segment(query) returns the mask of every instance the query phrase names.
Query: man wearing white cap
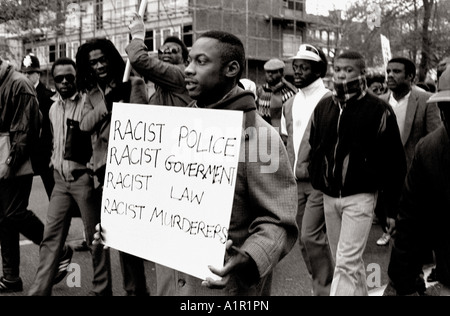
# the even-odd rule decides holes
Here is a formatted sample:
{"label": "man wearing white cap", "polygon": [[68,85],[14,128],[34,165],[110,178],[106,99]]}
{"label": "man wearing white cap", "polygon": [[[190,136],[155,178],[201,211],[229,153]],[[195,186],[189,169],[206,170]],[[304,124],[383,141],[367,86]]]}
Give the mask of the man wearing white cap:
{"label": "man wearing white cap", "polygon": [[266,73],[266,84],[257,88],[257,105],[259,114],[280,133],[282,110],[284,104],[297,93],[297,89],[290,83],[284,79],[284,75],[285,63],[278,59],[271,59],[263,66]]}
{"label": "man wearing white cap", "polygon": [[403,192],[399,214],[397,218],[396,228],[397,232],[394,238],[394,244],[388,272],[391,281],[384,295],[417,295],[418,290],[416,284],[418,273],[422,267],[418,244],[422,243],[422,239],[427,236],[426,242],[434,249],[436,260],[436,276],[439,283],[427,291],[433,295],[450,296],[450,232],[448,224],[450,220],[450,152],[450,67],[440,77],[439,86],[439,92],[428,100],[429,104],[437,103],[444,125],[421,140],[417,146],[412,164],[409,171]]}
{"label": "man wearing white cap", "polygon": [[297,95],[286,102],[282,119],[282,133],[288,135],[287,142],[287,150],[297,182],[298,194],[298,209],[297,222],[301,231],[300,246],[305,263],[312,278],[313,294],[319,296],[329,296],[334,271],[334,265],[325,230],[325,221],[323,203],[323,194],[312,187],[308,171],[311,148],[309,144],[310,128],[310,118],[316,106],[323,97],[331,96],[331,92],[325,86],[323,80],[327,72],[328,61],[326,57],[322,51],[311,45],[305,44],[300,46],[300,48],[296,56],[292,58],[295,84],[299,91]]}

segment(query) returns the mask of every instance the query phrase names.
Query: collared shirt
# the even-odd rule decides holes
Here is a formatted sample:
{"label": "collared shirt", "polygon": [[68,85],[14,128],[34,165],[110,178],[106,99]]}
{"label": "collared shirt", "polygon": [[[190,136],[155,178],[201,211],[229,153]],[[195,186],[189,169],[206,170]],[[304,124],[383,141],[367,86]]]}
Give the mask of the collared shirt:
{"label": "collared shirt", "polygon": [[399,100],[397,101],[394,97],[392,92],[389,99],[389,103],[392,107],[396,115],[399,128],[402,139],[404,138],[404,132],[406,117],[407,109],[409,101],[411,94],[411,90],[406,96]]}
{"label": "collared shirt", "polygon": [[85,166],[73,161],[64,160],[67,130],[67,119],[71,119],[77,121],[81,121],[82,112],[84,105],[85,99],[84,95],[77,93],[69,99],[63,99],[59,93],[56,93],[52,99],[54,102],[49,113],[53,135],[53,149],[51,161],[51,164],[54,168],[64,179],[64,180],[69,182],[75,180],[73,173],[75,171],[81,171],[89,169]]}

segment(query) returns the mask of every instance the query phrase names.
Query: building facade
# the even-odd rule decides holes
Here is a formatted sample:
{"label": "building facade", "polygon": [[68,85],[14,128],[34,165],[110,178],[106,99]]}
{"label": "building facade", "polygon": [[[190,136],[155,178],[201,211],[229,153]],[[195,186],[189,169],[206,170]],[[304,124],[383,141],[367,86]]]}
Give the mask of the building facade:
{"label": "building facade", "polygon": [[[317,1],[315,0],[148,0],[147,10],[144,18],[147,28],[146,43],[150,51],[156,51],[167,36],[175,35],[183,39],[189,48],[198,36],[209,30],[215,29],[228,31],[240,37],[246,48],[248,63],[245,76],[259,84],[264,82],[263,64],[269,59],[275,57],[286,60],[295,55],[300,44],[308,43],[317,45],[333,58],[339,42],[339,30],[337,26],[324,23],[320,17],[308,15],[306,11],[306,1]],[[57,9],[61,12],[55,12],[46,19],[50,21],[47,26],[33,31],[32,36],[28,36],[19,50],[24,54],[32,52],[40,59],[44,69],[50,69],[53,62],[58,58],[63,56],[74,58],[80,45],[91,38],[109,38],[126,58],[125,49],[130,39],[127,24],[127,12],[138,11],[140,0],[68,0],[61,2]]]}

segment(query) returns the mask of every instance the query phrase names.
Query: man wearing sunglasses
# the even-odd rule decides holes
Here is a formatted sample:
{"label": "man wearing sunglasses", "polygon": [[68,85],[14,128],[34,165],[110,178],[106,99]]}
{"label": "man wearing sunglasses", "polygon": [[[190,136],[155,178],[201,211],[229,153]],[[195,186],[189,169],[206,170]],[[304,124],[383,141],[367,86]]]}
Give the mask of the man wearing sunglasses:
{"label": "man wearing sunglasses", "polygon": [[[49,116],[53,135],[53,150],[51,160],[54,171],[55,187],[51,197],[47,214],[47,219],[39,255],[40,260],[35,279],[29,294],[35,296],[51,296],[53,285],[62,280],[65,276],[72,257],[73,252],[71,248],[64,245],[71,222],[71,211],[75,206],[79,208],[83,222],[88,244],[92,245],[92,237],[95,232],[95,226],[100,220],[99,204],[94,185],[88,165],[92,155],[92,148],[90,134],[74,136],[82,116],[86,97],[81,93],[77,91],[76,78],[76,65],[73,60],[66,58],[61,58],[53,64],[52,72],[57,93],[53,98],[54,102],[49,112]],[[90,246],[94,272],[92,293],[96,295],[112,295],[111,273],[109,253],[101,247]]]}
{"label": "man wearing sunglasses", "polygon": [[179,106],[184,107],[188,105],[192,100],[189,96],[185,86],[185,76],[184,71],[186,67],[189,51],[183,42],[178,38],[173,36],[166,38],[163,45],[158,51],[158,58],[152,57],[148,54],[148,49],[144,43],[145,35],[145,26],[141,17],[136,14],[132,15],[133,20],[129,26],[132,38],[132,40],[126,50],[133,69],[147,80],[155,83],[155,93],[150,97],[149,104],[156,105]]}

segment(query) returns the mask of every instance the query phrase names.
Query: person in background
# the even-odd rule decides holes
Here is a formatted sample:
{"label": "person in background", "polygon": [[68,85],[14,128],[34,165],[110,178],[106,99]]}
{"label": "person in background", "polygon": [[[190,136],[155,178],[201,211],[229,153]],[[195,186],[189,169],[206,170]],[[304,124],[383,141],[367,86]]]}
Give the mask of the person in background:
{"label": "person in background", "polygon": [[146,32],[144,23],[142,19],[136,12],[131,15],[132,21],[129,26],[130,32],[132,39],[126,50],[131,64],[133,68],[139,75],[155,84],[155,93],[150,97],[149,104],[153,105],[176,106],[185,107],[192,101],[187,92],[185,85],[185,76],[184,72],[187,62],[189,52],[186,46],[178,37],[172,36],[165,39],[164,43],[158,51],[158,58],[152,57],[148,54],[148,49],[144,42]]}
{"label": "person in background", "polygon": [[283,134],[288,135],[287,142],[287,151],[297,182],[298,195],[297,222],[301,233],[300,246],[305,263],[312,278],[313,294],[317,296],[329,296],[334,269],[334,263],[326,235],[325,221],[323,205],[323,194],[312,187],[308,170],[311,148],[309,144],[310,130],[310,118],[316,106],[322,98],[331,96],[331,91],[325,88],[323,80],[327,73],[328,63],[326,56],[320,49],[308,44],[302,44],[299,49],[297,55],[292,58],[295,84],[299,91],[296,96],[287,101],[283,111],[282,128],[286,130]]}
{"label": "person in background", "polygon": [[[39,104],[39,109],[42,115],[41,130],[39,141],[39,153],[32,161],[35,174],[40,176],[49,200],[50,200],[55,183],[53,169],[51,166],[51,159],[53,147],[53,136],[51,130],[51,125],[49,117],[49,112],[53,102],[52,97],[56,94],[52,90],[48,89],[41,80],[41,76],[42,72],[39,59],[33,54],[28,54],[22,61],[21,71],[31,82],[35,87]],[[74,246],[74,250],[79,251],[89,251],[84,234],[83,235],[83,241],[77,245]],[[71,211],[72,217],[81,217],[78,207],[75,204]]]}
{"label": "person in background", "polygon": [[0,237],[3,275],[0,279],[0,293],[10,293],[23,291],[23,282],[20,276],[20,233],[37,245],[42,242],[44,225],[36,215],[27,209],[31,192],[33,179],[33,171],[30,160],[37,152],[37,146],[40,129],[40,119],[39,106],[34,87],[26,77],[15,70],[13,66],[0,58],[0,196]]}
{"label": "person in background", "polygon": [[[257,87],[257,107],[259,114],[281,134],[281,122],[282,112],[284,104],[298,92],[297,88],[287,81],[284,77],[285,63],[278,59],[270,59],[264,66],[266,77],[266,84]],[[282,135],[284,142],[286,137],[286,136]]]}
{"label": "person in background", "polygon": [[[92,134],[93,160],[93,170],[96,182],[97,193],[99,202],[101,201],[106,169],[108,148],[111,124],[111,116],[114,102],[141,104],[148,104],[147,88],[144,81],[140,78],[132,76],[128,82],[123,82],[126,65],[118,51],[111,41],[103,39],[94,39],[83,44],[79,49],[76,60],[77,64],[77,85],[80,91],[86,92],[87,96],[80,124],[80,130]],[[144,263],[142,259],[120,252],[120,257],[125,291],[128,296],[148,296],[148,292],[145,274]],[[100,216],[96,224],[100,223]],[[100,213],[100,205],[97,211]]]}
{"label": "person in background", "polygon": [[327,234],[336,266],[330,292],[330,296],[367,296],[366,268],[363,260],[363,256],[372,225],[374,212],[378,197],[378,192],[383,192],[385,205],[392,212],[398,212],[398,205],[406,171],[406,159],[395,115],[391,107],[381,99],[368,93],[365,75],[366,71],[366,64],[363,56],[357,52],[349,51],[337,56],[334,63],[334,87],[333,96],[321,100],[313,113],[310,139],[311,149],[311,159],[309,170],[312,184],[315,189],[324,192],[324,206]]}
{"label": "person in background", "polygon": [[[416,76],[416,66],[412,61],[406,58],[400,57],[389,61],[387,68],[387,74],[388,78],[387,82],[389,90],[387,94],[380,98],[389,103],[392,107],[396,116],[399,129],[406,156],[407,168],[411,165],[417,143],[424,137],[438,128],[442,124],[438,107],[434,104],[426,103],[432,94],[419,89],[413,84]],[[380,247],[388,244],[391,238],[392,232],[395,227],[395,218],[390,217],[383,208],[383,194],[381,193],[380,197],[377,217],[385,232],[377,242]]]}
{"label": "person in background", "polygon": [[423,263],[421,249],[418,245],[425,243],[434,250],[436,259],[436,274],[434,282],[439,282],[431,288],[426,290],[426,295],[445,296],[450,296],[450,231],[447,226],[450,221],[450,202],[449,198],[450,186],[450,70],[449,68],[440,76],[439,87],[439,92],[428,100],[429,104],[438,105],[444,125],[428,135],[419,142],[408,174],[403,192],[391,256],[388,271],[390,282],[384,293],[385,296],[400,295],[418,296],[424,289],[417,284],[418,273],[422,268]]}
{"label": "person in background", "polygon": [[[72,59],[62,58],[53,63],[52,73],[57,91],[49,115],[54,139],[51,163],[54,169],[55,185],[50,201],[44,235],[39,254],[40,260],[33,284],[29,292],[29,296],[51,296],[53,284],[61,281],[65,274],[61,275],[55,282],[58,272],[66,272],[71,260],[73,252],[70,247],[64,246],[72,218],[71,210],[74,203],[79,207],[89,244],[92,243],[96,225],[100,219],[100,208],[94,187],[93,180],[87,165],[91,157],[92,147],[89,137],[77,141],[85,141],[77,150],[77,157],[67,157],[68,152],[76,149],[67,147],[74,144],[75,140],[68,144],[67,139],[68,132],[72,127],[68,124],[73,121],[79,122],[84,108],[85,95],[77,91],[76,80],[76,64]],[[92,294],[98,296],[112,296],[112,285],[109,252],[97,246],[93,245],[91,249],[94,276]],[[58,266],[58,261],[66,261],[65,267]],[[63,256],[59,259],[61,252]]]}
{"label": "person in background", "polygon": [[49,110],[53,103],[52,97],[55,93],[46,87],[41,81],[41,71],[39,59],[34,54],[28,54],[22,61],[21,72],[26,75],[35,88],[39,104],[39,109],[42,115],[41,133],[39,139],[39,155],[36,156],[33,163],[33,167],[35,174],[40,176],[44,185],[48,198],[50,199],[54,186],[53,170],[50,166],[53,146],[53,140],[50,127]]}
{"label": "person in background", "polygon": [[385,75],[373,73],[373,74],[367,76],[367,81],[368,91],[378,96],[380,96],[386,93],[387,92],[386,79]]}

